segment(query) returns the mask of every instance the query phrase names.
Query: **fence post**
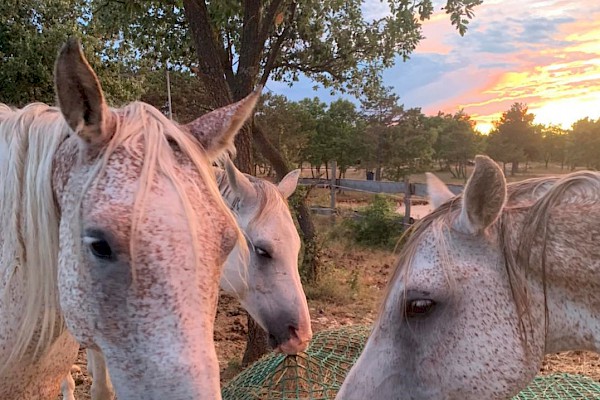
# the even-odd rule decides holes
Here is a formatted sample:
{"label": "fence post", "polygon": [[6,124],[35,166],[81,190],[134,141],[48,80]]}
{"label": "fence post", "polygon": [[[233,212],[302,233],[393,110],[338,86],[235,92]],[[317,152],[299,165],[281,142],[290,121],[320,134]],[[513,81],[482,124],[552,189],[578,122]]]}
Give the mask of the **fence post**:
{"label": "fence post", "polygon": [[404,188],[405,192],[404,196],[405,210],[403,222],[404,222],[405,229],[410,224],[411,202],[411,187],[408,175],[407,174],[404,178],[404,183],[405,187]]}
{"label": "fence post", "polygon": [[331,165],[330,188],[330,207],[332,211],[332,215],[335,215],[336,201],[336,161],[331,161]]}

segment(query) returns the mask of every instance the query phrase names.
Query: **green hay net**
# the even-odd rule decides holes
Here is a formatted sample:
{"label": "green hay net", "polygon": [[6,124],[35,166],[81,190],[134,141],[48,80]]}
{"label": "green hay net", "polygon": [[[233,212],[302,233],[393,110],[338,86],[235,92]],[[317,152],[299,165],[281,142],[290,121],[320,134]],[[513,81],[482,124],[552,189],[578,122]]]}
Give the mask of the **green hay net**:
{"label": "green hay net", "polygon": [[[370,327],[355,325],[333,330],[321,331],[315,335],[307,351],[303,354],[295,357],[272,353],[265,356],[231,380],[222,390],[223,400],[323,400],[334,399],[346,375],[359,356],[370,332]],[[513,400],[552,399],[571,399],[600,400],[600,384],[589,378],[579,375],[557,374],[548,376],[539,376]]]}

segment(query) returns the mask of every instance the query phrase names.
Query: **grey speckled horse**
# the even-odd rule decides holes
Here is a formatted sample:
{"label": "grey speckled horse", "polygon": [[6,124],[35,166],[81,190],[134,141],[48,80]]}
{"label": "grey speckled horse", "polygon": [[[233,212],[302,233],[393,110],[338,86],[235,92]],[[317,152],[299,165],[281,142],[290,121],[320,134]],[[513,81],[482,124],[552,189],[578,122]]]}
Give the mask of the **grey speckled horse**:
{"label": "grey speckled horse", "polygon": [[[298,256],[300,248],[300,239],[291,216],[286,199],[293,193],[297,186],[300,170],[293,170],[276,185],[238,171],[231,161],[227,160],[224,170],[218,169],[216,173],[219,190],[236,217],[237,222],[249,242],[250,254],[245,263],[240,256],[238,245],[228,256],[221,279],[221,286],[225,292],[237,297],[243,306],[269,335],[270,344],[275,350],[290,354],[296,354],[305,350],[312,336],[309,310],[298,272]],[[115,397],[102,354],[88,348],[88,370],[93,378],[91,393],[92,400],[109,400]],[[74,383],[69,373],[65,384],[68,389],[64,393],[64,399],[73,400]]]}
{"label": "grey speckled horse", "polygon": [[525,387],[538,373],[544,354],[569,350],[600,351],[600,172],[582,171],[562,176],[533,179],[507,185],[501,170],[489,157],[477,156],[474,169],[463,194],[456,197],[433,175],[428,176],[429,191],[435,210],[416,225],[402,250],[377,322],[360,357],[349,373],[336,399],[469,400],[492,400],[509,399]]}
{"label": "grey speckled horse", "polygon": [[60,51],[54,72],[59,109],[36,103],[17,111],[0,104],[0,173],[4,192],[0,208],[2,231],[0,238],[0,399],[55,399],[61,383],[74,361],[80,344],[104,353],[119,399],[162,399],[187,400],[220,398],[219,369],[213,342],[213,328],[219,284],[223,263],[236,244],[246,244],[233,215],[218,190],[211,162],[233,147],[233,137],[253,109],[258,93],[228,107],[214,111],[185,126],[175,125],[152,106],[137,102],[115,110],[106,105],[100,84],[76,41],[71,39]]}

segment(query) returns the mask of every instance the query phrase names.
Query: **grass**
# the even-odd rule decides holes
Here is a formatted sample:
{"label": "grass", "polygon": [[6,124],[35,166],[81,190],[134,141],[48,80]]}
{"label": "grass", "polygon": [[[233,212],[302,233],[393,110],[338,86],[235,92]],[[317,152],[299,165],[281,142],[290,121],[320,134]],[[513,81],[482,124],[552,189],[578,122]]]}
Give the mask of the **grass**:
{"label": "grass", "polygon": [[337,305],[346,305],[350,304],[360,296],[360,282],[357,271],[346,275],[341,269],[332,269],[326,268],[320,279],[317,283],[304,285],[304,290],[308,300],[317,300],[325,302],[331,302]]}
{"label": "grass", "polygon": [[321,241],[323,267],[320,281],[314,284],[303,284],[308,299],[321,302],[343,306],[356,303],[358,301],[369,308],[380,301],[380,295],[379,291],[382,287],[382,282],[388,280],[384,275],[378,276],[371,273],[371,268],[388,271],[394,263],[396,256],[390,249],[382,249],[359,246],[353,240],[348,226],[342,217],[337,217],[332,224],[332,218],[325,216],[313,215],[315,226]]}
{"label": "grass", "polygon": [[243,368],[239,359],[235,358],[231,359],[227,362],[227,366],[221,375],[221,381],[224,382],[229,380],[235,376],[243,370]]}

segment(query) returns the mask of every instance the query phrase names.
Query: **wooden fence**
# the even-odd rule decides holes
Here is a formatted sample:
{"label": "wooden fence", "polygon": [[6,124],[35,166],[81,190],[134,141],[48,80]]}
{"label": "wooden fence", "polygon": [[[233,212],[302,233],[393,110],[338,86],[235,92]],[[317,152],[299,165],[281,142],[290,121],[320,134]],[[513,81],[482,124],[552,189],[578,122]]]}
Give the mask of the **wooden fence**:
{"label": "wooden fence", "polygon": [[[335,214],[336,204],[336,190],[353,191],[369,193],[382,193],[399,195],[403,195],[405,207],[404,222],[406,225],[410,222],[411,213],[410,209],[412,196],[427,197],[427,185],[423,183],[413,183],[406,179],[402,182],[363,180],[343,179],[336,179],[335,169],[336,169],[335,163],[331,164],[331,179],[299,178],[299,185],[313,186],[325,188],[330,188],[330,209],[323,209],[328,213]],[[448,187],[451,192],[458,194],[462,192],[464,185],[449,184]]]}

